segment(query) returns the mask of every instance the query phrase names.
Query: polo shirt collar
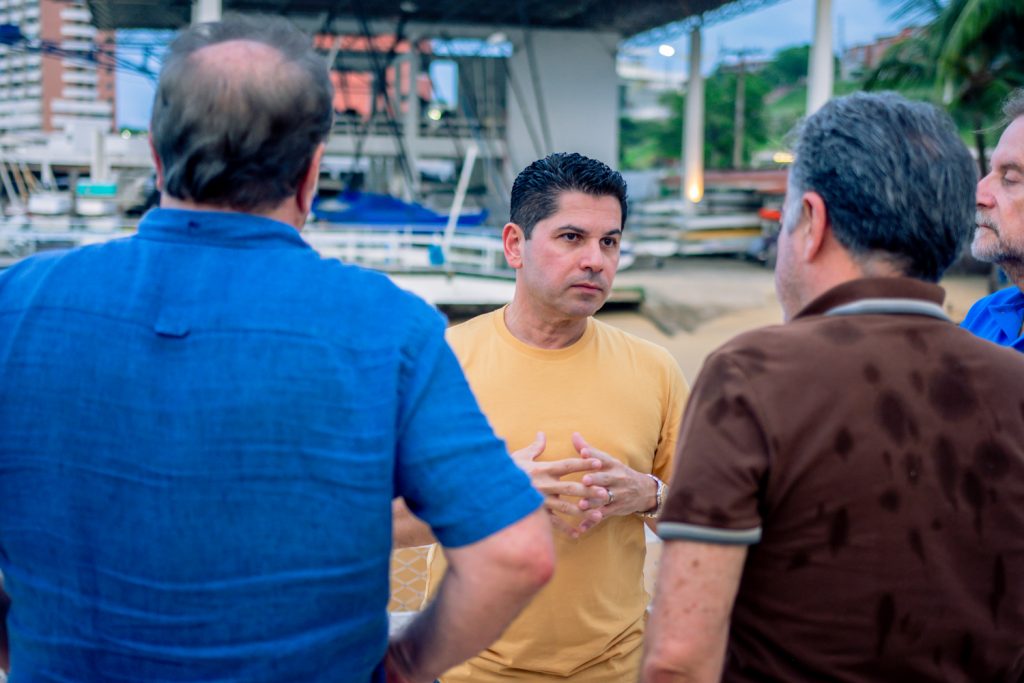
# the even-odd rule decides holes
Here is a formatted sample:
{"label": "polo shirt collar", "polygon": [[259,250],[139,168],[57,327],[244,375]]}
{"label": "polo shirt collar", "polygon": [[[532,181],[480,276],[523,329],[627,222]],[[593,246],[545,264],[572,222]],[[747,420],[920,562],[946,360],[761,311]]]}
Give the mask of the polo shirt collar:
{"label": "polo shirt collar", "polygon": [[143,239],[167,242],[199,243],[209,245],[248,249],[277,248],[290,246],[310,248],[294,227],[276,220],[244,213],[177,209],[155,208],[145,214],[138,226],[138,236]]}
{"label": "polo shirt collar", "polygon": [[1011,293],[997,302],[992,303],[988,308],[991,315],[1008,339],[1015,340],[1021,337],[1022,313],[1024,309],[1024,295],[1019,288],[1014,287]]}
{"label": "polo shirt collar", "polygon": [[843,283],[832,288],[810,302],[793,319],[822,315],[834,308],[865,299],[911,299],[936,304],[941,306],[945,298],[945,291],[937,285],[906,277],[877,277],[857,279]]}

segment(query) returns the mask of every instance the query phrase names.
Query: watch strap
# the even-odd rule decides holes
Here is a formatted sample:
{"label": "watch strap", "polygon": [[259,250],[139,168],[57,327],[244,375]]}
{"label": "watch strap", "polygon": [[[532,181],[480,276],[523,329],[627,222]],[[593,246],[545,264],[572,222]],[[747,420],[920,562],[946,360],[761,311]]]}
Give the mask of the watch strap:
{"label": "watch strap", "polygon": [[665,483],[653,474],[649,474],[645,475],[649,477],[656,483],[656,502],[654,507],[649,510],[638,513],[644,518],[656,518],[661,510],[664,498]]}

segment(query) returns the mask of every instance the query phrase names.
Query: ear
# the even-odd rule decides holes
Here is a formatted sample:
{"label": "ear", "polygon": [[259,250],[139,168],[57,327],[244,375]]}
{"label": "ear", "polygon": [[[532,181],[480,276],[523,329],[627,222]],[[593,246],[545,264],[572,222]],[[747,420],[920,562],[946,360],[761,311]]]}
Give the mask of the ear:
{"label": "ear", "polygon": [[154,164],[156,176],[156,189],[162,192],[164,185],[164,171],[162,163],[155,149],[155,143],[151,134],[147,137],[152,160]]}
{"label": "ear", "polygon": [[297,207],[304,217],[310,212],[312,206],[312,202],[317,192],[321,161],[325,150],[325,143],[320,143],[317,147],[312,157],[308,168],[299,184],[296,195]]}
{"label": "ear", "polygon": [[523,266],[523,248],[526,240],[524,232],[521,227],[517,224],[509,222],[505,225],[502,232],[502,238],[505,257],[510,267],[517,270]]}
{"label": "ear", "polygon": [[815,260],[821,253],[830,231],[826,205],[821,195],[812,191],[804,192],[802,200],[802,208],[803,214],[800,229],[805,231],[804,240],[802,247],[804,260],[808,262]]}

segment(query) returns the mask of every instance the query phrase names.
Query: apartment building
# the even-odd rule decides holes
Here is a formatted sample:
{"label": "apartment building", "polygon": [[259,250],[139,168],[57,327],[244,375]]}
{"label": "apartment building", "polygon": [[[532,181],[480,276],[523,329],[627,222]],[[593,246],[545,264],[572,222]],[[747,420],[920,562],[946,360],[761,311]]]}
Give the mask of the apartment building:
{"label": "apartment building", "polygon": [[98,31],[91,23],[91,17],[84,0],[0,0],[0,24],[14,24],[27,40],[12,46],[0,45],[0,134],[48,132],[99,127],[105,130],[114,130],[115,75],[112,68],[97,65],[95,55],[114,54],[114,33]]}

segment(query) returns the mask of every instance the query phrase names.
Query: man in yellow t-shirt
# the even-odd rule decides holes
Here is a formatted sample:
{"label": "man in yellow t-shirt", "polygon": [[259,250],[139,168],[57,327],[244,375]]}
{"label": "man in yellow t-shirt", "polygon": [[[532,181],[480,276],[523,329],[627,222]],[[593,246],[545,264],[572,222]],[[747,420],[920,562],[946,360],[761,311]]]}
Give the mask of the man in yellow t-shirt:
{"label": "man in yellow t-shirt", "polygon": [[[648,597],[644,589],[645,521],[651,525],[663,498],[687,390],[677,362],[663,349],[591,318],[611,293],[626,215],[626,188],[622,176],[602,163],[576,154],[554,154],[527,167],[513,185],[510,222],[502,230],[506,259],[516,271],[515,297],[506,307],[450,329],[448,337],[486,416],[545,498],[556,533],[556,576],[490,648],[442,676],[442,683],[573,681],[584,683],[618,683],[637,680]],[[432,543],[429,534],[400,505],[396,505],[396,546]],[[431,555],[429,597],[433,597],[446,563],[436,546]],[[481,482],[479,495],[486,495],[486,482]]]}

